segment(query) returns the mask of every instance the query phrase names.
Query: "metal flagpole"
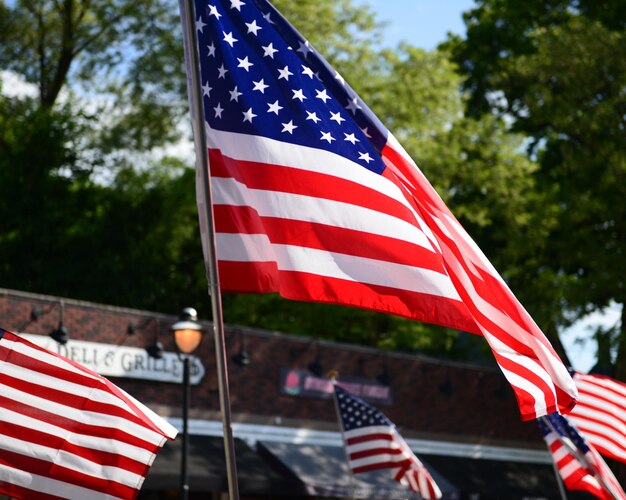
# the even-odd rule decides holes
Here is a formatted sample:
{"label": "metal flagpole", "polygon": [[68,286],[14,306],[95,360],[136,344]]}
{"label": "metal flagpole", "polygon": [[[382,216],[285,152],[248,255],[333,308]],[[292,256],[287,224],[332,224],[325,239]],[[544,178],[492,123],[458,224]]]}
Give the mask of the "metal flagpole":
{"label": "metal flagpole", "polygon": [[234,443],[231,422],[231,413],[229,392],[223,315],[218,272],[213,213],[212,210],[208,153],[205,131],[203,105],[200,81],[198,48],[195,24],[195,10],[193,0],[179,0],[179,5],[183,27],[184,49],[188,80],[188,91],[196,155],[196,167],[201,171],[202,191],[206,214],[199,213],[201,228],[205,235],[208,282],[208,290],[211,300],[216,357],[217,375],[221,411],[222,415],[225,458],[230,500],[239,500],[239,495]]}
{"label": "metal flagpole", "polygon": [[[333,399],[337,417],[342,436],[344,452],[346,457],[346,463],[348,468],[350,481],[349,484],[349,496],[352,500],[354,497],[354,482],[353,484],[354,477],[349,461],[349,457],[347,453],[346,445],[345,434],[342,422],[339,408],[336,394],[333,389]],[[336,384],[336,377],[338,376],[338,372],[335,370],[331,370],[327,373],[333,386]]]}
{"label": "metal flagpole", "polygon": [[556,435],[559,440],[567,450],[577,458],[587,469],[591,471],[593,475],[607,492],[616,500],[620,499],[613,489],[604,479],[593,464],[589,462],[585,456],[581,454],[577,448],[571,444],[568,439],[563,439],[558,431],[547,417],[541,417],[544,422]]}

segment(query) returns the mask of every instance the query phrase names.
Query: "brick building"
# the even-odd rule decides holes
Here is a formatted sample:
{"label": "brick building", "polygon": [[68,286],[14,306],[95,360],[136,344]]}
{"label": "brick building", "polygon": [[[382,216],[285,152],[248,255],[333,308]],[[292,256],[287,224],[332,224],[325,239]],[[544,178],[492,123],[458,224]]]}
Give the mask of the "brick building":
{"label": "brick building", "polygon": [[[406,491],[384,473],[370,473],[351,478],[346,467],[336,413],[324,372],[331,368],[339,371],[339,378],[366,397],[398,426],[402,435],[429,468],[447,498],[488,499],[556,499],[560,497],[550,458],[534,422],[521,423],[513,393],[498,369],[448,362],[422,356],[384,352],[359,346],[314,340],[280,333],[226,325],[230,393],[241,498],[410,498]],[[101,373],[179,428],[181,424],[181,367],[169,329],[177,319],[173,316],[0,288],[0,328],[22,334]],[[194,355],[190,414],[190,480],[191,498],[219,499],[227,492],[213,339],[208,335]],[[180,466],[180,442],[167,443],[155,460],[139,498],[152,499],[177,498]],[[62,322],[70,337],[63,346],[48,336]],[[158,340],[166,353],[161,359],[152,358],[145,349],[153,347]],[[201,322],[209,333],[211,329],[209,322]]]}

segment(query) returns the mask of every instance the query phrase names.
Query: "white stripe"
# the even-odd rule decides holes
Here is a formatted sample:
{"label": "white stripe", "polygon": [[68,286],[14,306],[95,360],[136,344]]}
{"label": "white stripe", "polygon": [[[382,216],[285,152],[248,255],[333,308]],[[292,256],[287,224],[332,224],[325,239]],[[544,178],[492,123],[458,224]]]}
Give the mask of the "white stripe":
{"label": "white stripe", "polygon": [[366,436],[373,434],[383,434],[393,436],[396,434],[394,428],[387,425],[374,425],[365,427],[352,429],[344,432],[345,439],[350,439],[359,437]]}
{"label": "white stripe", "polygon": [[353,469],[379,464],[388,464],[390,468],[394,468],[393,464],[401,462],[405,460],[405,457],[398,455],[393,455],[382,453],[375,455],[354,460],[352,459],[349,460],[350,467]]}
{"label": "white stripe", "polygon": [[[2,395],[24,405],[40,409],[84,424],[123,430],[133,435],[150,443],[158,444],[163,442],[163,436],[143,426],[134,423],[122,418],[101,413],[79,409],[72,408],[56,402],[20,391],[12,387],[4,386],[2,389]],[[0,363],[0,371],[3,370],[2,363]]]}
{"label": "white stripe", "polygon": [[373,449],[389,449],[387,450],[396,449],[401,449],[396,443],[380,439],[382,440],[374,440],[366,441],[359,443],[351,444],[346,446],[347,451],[351,454],[366,450]]}
{"label": "white stripe", "polygon": [[626,386],[616,381],[590,375],[576,374],[575,379],[576,382],[579,387],[589,392],[594,392],[599,394],[603,394],[612,400],[611,396],[616,396],[611,392],[617,392],[619,396],[623,396],[625,398],[620,405],[624,408],[626,408]]}
{"label": "white stripe", "polygon": [[72,444],[85,448],[113,453],[144,463],[149,463],[154,459],[154,454],[144,449],[125,442],[110,438],[104,438],[71,432],[66,429],[27,416],[4,408],[0,408],[0,422],[3,421],[15,424],[25,428],[24,432],[24,436],[28,436],[29,429],[46,433],[60,438]]}
{"label": "white stripe", "polygon": [[[401,191],[394,183],[378,174],[367,169],[356,163],[329,151],[279,141],[264,137],[216,130],[212,129],[205,122],[207,134],[207,143],[210,148],[219,148],[225,156],[239,160],[246,161],[259,162],[296,168],[307,171],[330,175],[366,186],[372,187],[383,194],[398,201],[414,213],[417,218],[412,206],[407,202]],[[212,178],[211,183],[216,179]],[[288,158],[288,163],[284,162]]]}
{"label": "white stripe", "polygon": [[[623,447],[626,443],[626,426],[623,422],[609,414],[594,410],[584,406],[576,407],[576,412],[569,415],[579,428],[593,431],[611,438]],[[589,420],[591,419],[598,420],[597,421]]]}
{"label": "white stripe", "polygon": [[[276,262],[279,270],[303,272],[333,278],[343,279],[349,281],[389,287],[408,291],[433,295],[459,301],[460,298],[448,276],[426,269],[361,257],[287,245],[271,244],[265,235],[254,235],[217,233],[217,247],[220,260],[238,262]],[[252,250],[252,255],[248,255],[248,250]]]}
{"label": "white stripe", "polygon": [[29,473],[6,465],[0,464],[0,481],[4,481],[28,489],[64,498],[87,500],[120,500],[120,497],[116,497],[108,494],[67,483],[51,478]]}
{"label": "white stripe", "polygon": [[232,178],[212,178],[213,195],[213,205],[246,206],[252,207],[262,217],[271,217],[316,223],[364,232],[401,240],[418,245],[434,253],[434,249],[423,231],[410,222],[382,212],[357,205],[322,198],[275,191],[252,189]]}
{"label": "white stripe", "polygon": [[3,435],[0,441],[0,449],[20,454],[25,456],[42,460],[86,474],[97,478],[115,481],[129,487],[134,488],[143,481],[143,476],[131,472],[120,467],[108,466],[96,463],[62,449],[53,448]]}

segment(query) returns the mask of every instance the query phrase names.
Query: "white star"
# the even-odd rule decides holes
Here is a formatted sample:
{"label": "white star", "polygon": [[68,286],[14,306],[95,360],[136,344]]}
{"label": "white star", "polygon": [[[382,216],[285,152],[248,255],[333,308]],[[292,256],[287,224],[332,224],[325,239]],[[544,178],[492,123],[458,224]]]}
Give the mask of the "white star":
{"label": "white star", "polygon": [[254,85],[253,90],[257,90],[261,92],[262,93],[264,93],[264,90],[269,87],[268,85],[264,84],[264,79],[259,80],[258,82],[254,81],[253,82]]}
{"label": "white star", "polygon": [[368,132],[368,127],[364,127],[366,128],[362,128],[361,130],[367,138],[371,138],[372,137]]}
{"label": "white star", "polygon": [[316,98],[322,99],[324,103],[332,97],[328,96],[326,89],[321,90],[323,91],[317,90],[316,91]]}
{"label": "white star", "polygon": [[282,131],[280,132],[287,132],[291,134],[292,134],[294,129],[298,127],[292,123],[294,122],[291,120],[287,123],[282,123],[283,127]]}
{"label": "white star", "polygon": [[208,56],[215,56],[215,46],[212,42],[211,44],[207,46],[208,52]]}
{"label": "white star", "polygon": [[369,164],[372,160],[373,162],[373,158],[370,157],[369,153],[365,152],[367,153],[359,153],[359,159],[364,161]]}
{"label": "white star", "polygon": [[302,66],[303,70],[302,73],[307,76],[308,76],[312,79],[315,76],[313,72],[310,67],[303,65]]}
{"label": "white star", "polygon": [[305,58],[309,52],[312,52],[312,49],[308,41],[303,42],[305,43],[299,42],[299,47],[296,52],[301,52]]}
{"label": "white star", "polygon": [[320,140],[324,140],[328,141],[329,144],[333,141],[335,140],[330,133],[331,132],[322,132],[322,136]]}
{"label": "white star", "polygon": [[237,58],[237,59],[239,62],[238,66],[236,67],[240,67],[244,69],[245,69],[246,72],[249,72],[249,68],[255,64],[249,62],[247,55],[244,59]]}
{"label": "white star", "polygon": [[268,108],[267,112],[272,112],[278,115],[278,113],[283,107],[278,104],[278,100],[276,100],[273,104],[268,103]]}
{"label": "white star", "polygon": [[198,20],[196,20],[195,24],[196,30],[202,33],[203,31],[204,26],[206,26],[206,25],[203,21],[201,15]]}
{"label": "white star", "polygon": [[256,36],[258,31],[262,28],[256,24],[256,20],[254,20],[250,23],[245,23],[248,29],[247,34],[252,33]]}
{"label": "white star", "polygon": [[306,99],[306,96],[304,96],[302,89],[300,89],[296,90],[292,89],[293,94],[292,99],[297,99],[301,101],[299,102],[303,102],[304,99]]}
{"label": "white star", "polygon": [[339,73],[335,71],[335,73],[334,78],[340,82],[340,84],[344,85],[345,83],[344,79],[343,78]]}
{"label": "white star", "polygon": [[242,1],[240,0],[231,0],[231,9],[236,9],[239,11],[241,11],[241,6],[246,4]]}
{"label": "white star", "polygon": [[211,97],[210,96],[210,92],[212,89],[212,87],[210,87],[208,82],[207,82],[202,86],[202,90],[203,96]]}
{"label": "white star", "polygon": [[274,48],[272,43],[271,43],[266,46],[262,46],[264,52],[263,56],[265,57],[269,57],[273,59],[273,54],[277,52],[278,52],[278,50]]}
{"label": "white star", "polygon": [[213,15],[219,20],[219,19],[222,15],[218,12],[216,6],[212,5],[209,5],[209,18],[212,14]]}
{"label": "white star", "polygon": [[220,103],[218,101],[218,105],[217,106],[213,108],[215,112],[215,116],[217,119],[217,117],[221,118],[221,115],[224,109],[222,108]]}
{"label": "white star", "polygon": [[354,97],[353,99],[349,101],[348,106],[347,104],[346,109],[350,110],[354,115],[358,109],[362,109],[362,107],[358,104],[357,99],[357,97]]}
{"label": "white star", "polygon": [[315,112],[311,112],[307,111],[307,116],[306,120],[310,120],[314,121],[314,124],[322,120],[318,117],[317,116]]}
{"label": "white star", "polygon": [[280,69],[278,70],[279,74],[279,78],[277,79],[281,79],[283,78],[286,80],[288,80],[290,75],[292,75],[294,74],[290,72],[288,66],[285,66],[282,70]]}
{"label": "white star", "polygon": [[344,132],[345,138],[344,140],[350,142],[354,145],[357,142],[361,142],[355,137],[354,133],[349,134],[345,133]]}
{"label": "white star", "polygon": [[238,92],[238,89],[236,85],[232,91],[229,91],[230,95],[230,101],[234,101],[238,102],[238,97],[243,94],[240,92]]}
{"label": "white star", "polygon": [[270,16],[270,12],[268,12],[262,16],[267,20],[267,22],[271,24],[276,24],[271,20]]}
{"label": "white star", "polygon": [[345,119],[340,116],[340,112],[334,113],[331,112],[331,120],[333,120],[337,122],[339,124],[341,124],[342,121],[345,121]]}
{"label": "white star", "polygon": [[225,68],[223,64],[218,69],[219,74],[217,78],[222,79],[222,78],[225,79],[226,74],[229,70]]}
{"label": "white star", "polygon": [[257,116],[257,115],[252,112],[252,108],[249,108],[249,110],[245,112],[243,112],[244,118],[243,117],[243,122],[250,121],[248,122],[252,123],[252,119]]}
{"label": "white star", "polygon": [[238,41],[238,40],[233,37],[232,32],[227,33],[223,31],[224,38],[223,40],[228,43],[232,48],[234,44],[234,43]]}

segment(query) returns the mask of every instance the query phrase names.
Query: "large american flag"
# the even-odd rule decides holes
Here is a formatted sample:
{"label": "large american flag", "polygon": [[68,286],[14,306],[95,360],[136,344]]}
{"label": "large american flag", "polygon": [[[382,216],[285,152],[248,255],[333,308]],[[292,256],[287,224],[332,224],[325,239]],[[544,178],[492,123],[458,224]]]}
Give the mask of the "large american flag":
{"label": "large american flag", "polygon": [[103,377],[68,359],[38,346],[10,332],[0,330],[0,492],[15,498],[57,499],[62,498],[110,500],[135,498],[154,459],[166,439],[175,438],[176,430],[154,413]]}
{"label": "large american flag", "polygon": [[[548,341],[398,142],[341,76],[266,0],[194,0],[214,212],[220,286],[225,291],[276,292],[289,299],[343,304],[397,315],[483,335],[491,346],[497,361],[516,394],[523,420],[558,411],[568,411],[575,403],[576,389],[568,372]],[[198,185],[199,216],[206,214],[203,185]]]}
{"label": "large american flag", "polygon": [[574,376],[574,380],[579,392],[579,398],[578,403],[570,415],[570,419],[601,454],[626,463],[626,384],[617,381],[609,377],[589,374],[584,374],[577,372]]}
{"label": "large american flag", "polygon": [[538,422],[554,461],[565,486],[569,489],[586,491],[604,500],[626,500],[626,495],[610,469],[596,450],[563,415],[553,414],[541,418]]}
{"label": "large american flag", "polygon": [[411,450],[407,444],[397,431],[394,424],[382,413],[357,397],[335,384],[335,393],[349,466],[353,473],[359,473],[382,469],[391,469],[395,480],[404,484],[427,500],[437,499],[443,497],[441,491],[426,468]]}

